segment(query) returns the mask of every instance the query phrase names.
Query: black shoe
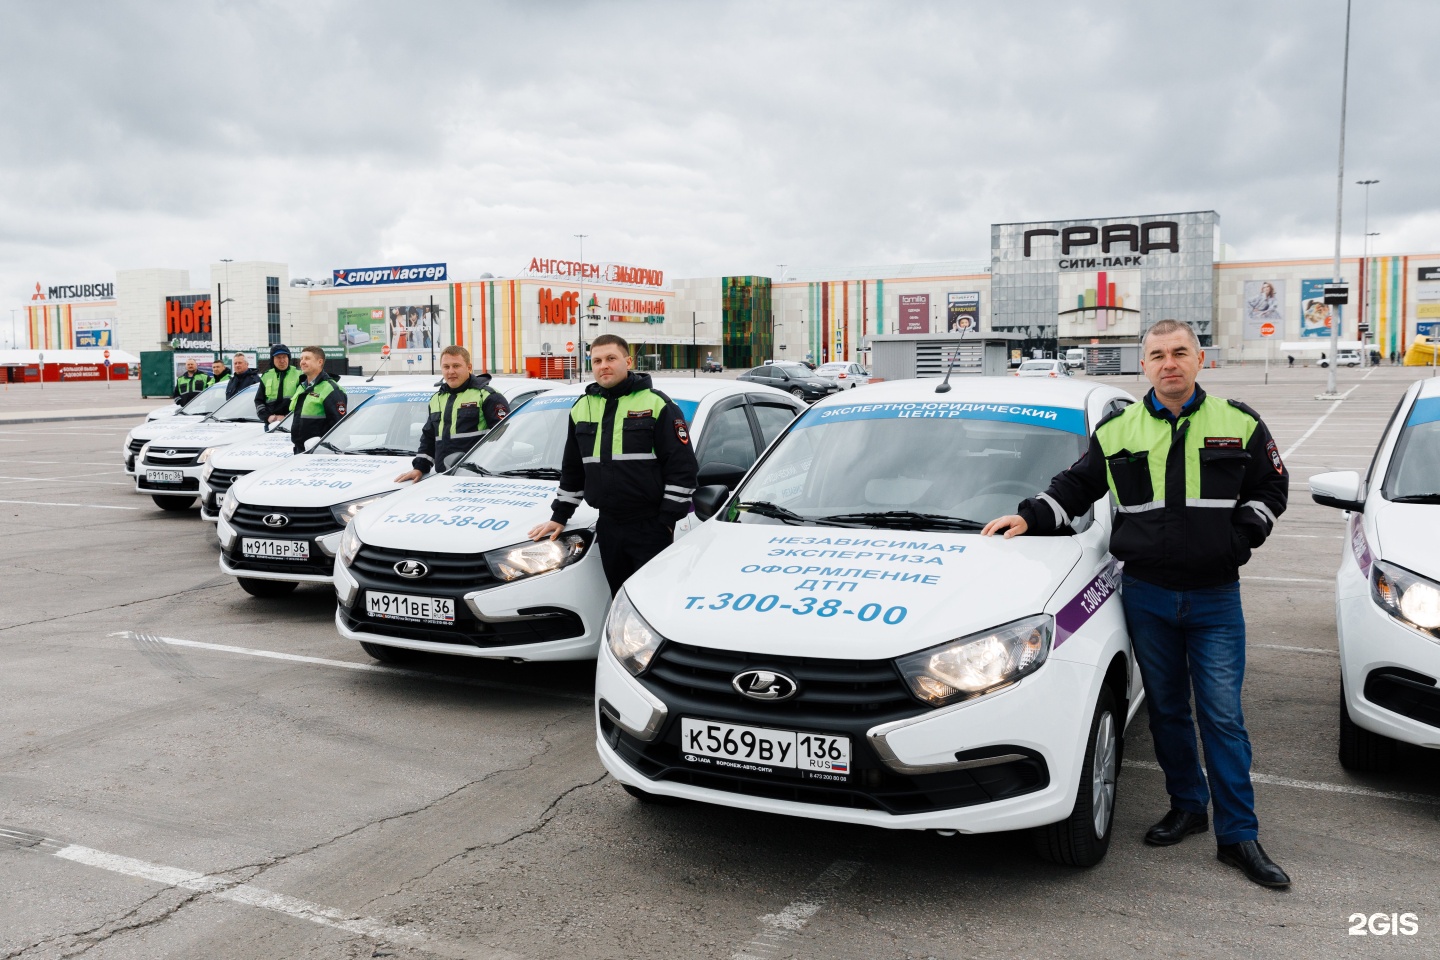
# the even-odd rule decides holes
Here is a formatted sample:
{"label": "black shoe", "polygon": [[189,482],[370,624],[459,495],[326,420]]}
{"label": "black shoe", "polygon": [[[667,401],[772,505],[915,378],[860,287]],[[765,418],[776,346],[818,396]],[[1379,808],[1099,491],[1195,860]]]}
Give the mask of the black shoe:
{"label": "black shoe", "polygon": [[1287,874],[1269,858],[1258,842],[1253,840],[1217,846],[1217,860],[1236,867],[1243,871],[1250,880],[1259,885],[1276,888],[1288,887],[1291,881]]}
{"label": "black shoe", "polygon": [[1148,830],[1144,838],[1145,843],[1154,846],[1168,846],[1177,844],[1190,835],[1208,832],[1208,816],[1203,813],[1194,813],[1172,808],[1162,819]]}

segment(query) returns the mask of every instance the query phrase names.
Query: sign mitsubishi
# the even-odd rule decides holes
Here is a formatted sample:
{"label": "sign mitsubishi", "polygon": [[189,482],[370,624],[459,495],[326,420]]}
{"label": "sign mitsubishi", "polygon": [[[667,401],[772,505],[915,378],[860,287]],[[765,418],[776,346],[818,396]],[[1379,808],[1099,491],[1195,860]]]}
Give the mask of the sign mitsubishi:
{"label": "sign mitsubishi", "polygon": [[333,286],[337,288],[347,287],[432,282],[445,282],[447,278],[447,263],[433,263],[429,264],[360,268],[334,269],[333,274]]}

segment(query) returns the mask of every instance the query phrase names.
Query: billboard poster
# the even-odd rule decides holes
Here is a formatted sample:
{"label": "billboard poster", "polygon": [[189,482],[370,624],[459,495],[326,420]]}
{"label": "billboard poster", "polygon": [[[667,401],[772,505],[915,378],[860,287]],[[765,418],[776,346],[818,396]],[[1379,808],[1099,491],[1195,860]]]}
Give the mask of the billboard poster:
{"label": "billboard poster", "polygon": [[176,351],[208,351],[213,349],[211,318],[211,302],[209,294],[166,296],[165,301],[166,336]]}
{"label": "billboard poster", "polygon": [[1243,284],[1243,340],[1258,340],[1269,339],[1264,333],[1264,326],[1269,323],[1272,337],[1282,328],[1284,315],[1285,280],[1250,280]]}
{"label": "billboard poster", "polygon": [[337,330],[339,341],[349,354],[379,354],[387,344],[396,353],[419,350],[428,351],[433,347],[442,346],[439,338],[440,324],[443,311],[440,305],[418,304],[401,306],[346,307],[337,308]]}
{"label": "billboard poster", "polygon": [[1141,276],[1138,270],[1067,271],[1059,277],[1057,318],[1063,334],[1073,336],[1086,336],[1104,333],[1110,336],[1138,336],[1140,329],[1140,304]]}
{"label": "billboard poster", "polygon": [[930,330],[930,294],[900,294],[899,299],[899,333],[904,334],[928,334]]}
{"label": "billboard poster", "polygon": [[[1329,337],[1334,319],[1333,308],[1323,302],[1324,288],[1329,279],[1302,279],[1300,288],[1301,318],[1300,337]],[[1337,329],[1337,334],[1344,332]]]}
{"label": "billboard poster", "polygon": [[114,319],[98,319],[74,320],[73,325],[73,345],[75,349],[107,348],[116,346],[114,324]]}
{"label": "billboard poster", "polygon": [[980,292],[952,292],[947,294],[947,332],[966,334],[978,333],[980,329]]}
{"label": "billboard poster", "polygon": [[360,268],[336,269],[332,271],[332,283],[335,288],[347,287],[432,282],[443,282],[447,280],[447,265],[443,263]]}

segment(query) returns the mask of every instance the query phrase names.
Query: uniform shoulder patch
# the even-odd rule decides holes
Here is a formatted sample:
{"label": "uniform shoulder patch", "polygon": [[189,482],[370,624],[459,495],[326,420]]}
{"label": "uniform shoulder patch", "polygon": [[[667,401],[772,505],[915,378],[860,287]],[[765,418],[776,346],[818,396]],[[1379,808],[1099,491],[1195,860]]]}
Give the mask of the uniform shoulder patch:
{"label": "uniform shoulder patch", "polygon": [[503,418],[508,416],[508,406],[502,402],[501,403],[497,403],[494,409],[497,417]]}
{"label": "uniform shoulder patch", "polygon": [[1277,473],[1284,474],[1285,470],[1283,463],[1275,442],[1273,438],[1268,441],[1266,449],[1272,465]]}
{"label": "uniform shoulder patch", "polygon": [[690,439],[687,426],[683,418],[676,418],[674,421],[674,428],[677,439],[683,444],[689,445]]}
{"label": "uniform shoulder patch", "polygon": [[346,404],[344,400],[340,400],[337,404],[337,411],[340,417],[345,417],[347,410]]}

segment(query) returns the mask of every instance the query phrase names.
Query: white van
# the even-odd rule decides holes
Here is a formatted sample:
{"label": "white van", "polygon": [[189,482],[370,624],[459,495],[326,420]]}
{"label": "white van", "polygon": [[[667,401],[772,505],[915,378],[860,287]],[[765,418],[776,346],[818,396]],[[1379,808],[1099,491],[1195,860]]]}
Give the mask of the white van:
{"label": "white van", "polygon": [[1067,349],[1064,362],[1066,366],[1071,369],[1083,369],[1085,365],[1085,348],[1077,347]]}

